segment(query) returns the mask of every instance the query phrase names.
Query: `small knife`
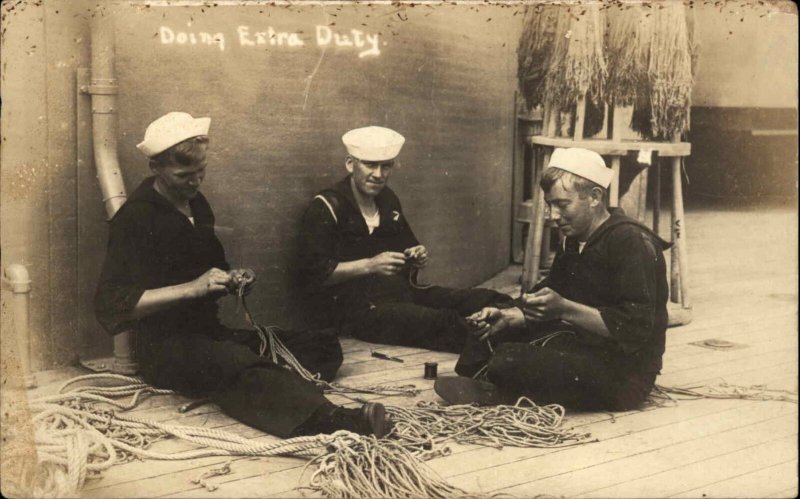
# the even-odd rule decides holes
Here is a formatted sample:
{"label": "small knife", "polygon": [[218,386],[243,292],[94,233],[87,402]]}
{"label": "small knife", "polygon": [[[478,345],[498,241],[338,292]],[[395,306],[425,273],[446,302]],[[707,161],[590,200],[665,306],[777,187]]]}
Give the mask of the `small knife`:
{"label": "small knife", "polygon": [[389,356],[385,354],[376,351],[372,351],[371,353],[372,357],[402,363],[404,363],[404,360],[399,358]]}

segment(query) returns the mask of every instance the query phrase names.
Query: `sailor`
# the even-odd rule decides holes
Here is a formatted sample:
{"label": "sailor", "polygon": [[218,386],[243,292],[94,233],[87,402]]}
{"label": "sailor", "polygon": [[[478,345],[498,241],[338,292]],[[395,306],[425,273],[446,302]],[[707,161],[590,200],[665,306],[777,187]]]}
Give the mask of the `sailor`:
{"label": "sailor", "polygon": [[394,130],[375,125],[347,131],[342,138],[347,154],[344,163],[348,175],[312,199],[303,217],[301,239],[300,270],[310,294],[330,298],[333,303],[331,322],[356,338],[369,342],[426,348],[433,350],[460,353],[470,329],[465,317],[487,306],[511,301],[508,296],[486,289],[453,289],[437,286],[420,286],[415,283],[416,272],[429,265],[428,249],[418,241],[402,208],[399,198],[387,185],[394,171],[400,168],[398,158],[405,141],[404,137]]}
{"label": "sailor", "polygon": [[[487,307],[470,317],[480,324],[470,341],[469,355],[462,355],[455,369],[461,378],[439,379],[436,391],[451,403],[477,402],[484,403],[512,402],[522,395],[530,397],[539,404],[558,403],[570,408],[589,410],[626,410],[638,407],[647,397],[661,368],[665,344],[668,291],[663,253],[670,245],[641,223],[624,215],[620,208],[608,208],[607,191],[614,175],[598,153],[583,148],[555,149],[540,182],[551,220],[555,221],[563,238],[548,276],[509,308]],[[471,379],[483,369],[487,381],[482,382]]]}
{"label": "sailor", "polygon": [[[281,437],[326,433],[342,429],[382,437],[387,431],[384,406],[371,402],[358,409],[339,408],[327,400],[313,383],[257,354],[261,341],[255,331],[227,329],[218,319],[218,299],[235,291],[241,271],[231,269],[214,229],[215,217],[208,201],[199,189],[206,175],[210,118],[194,118],[187,113],[171,112],[150,123],[138,148],[148,157],[152,175],[144,180],[111,220],[107,253],[95,297],[95,312],[100,323],[111,335],[134,329],[137,334],[137,356],[144,380],[155,386],[174,390],[190,396],[207,396],[227,414],[248,425]],[[342,362],[342,351],[335,333],[328,331],[283,331],[277,335],[304,368],[331,381]]]}

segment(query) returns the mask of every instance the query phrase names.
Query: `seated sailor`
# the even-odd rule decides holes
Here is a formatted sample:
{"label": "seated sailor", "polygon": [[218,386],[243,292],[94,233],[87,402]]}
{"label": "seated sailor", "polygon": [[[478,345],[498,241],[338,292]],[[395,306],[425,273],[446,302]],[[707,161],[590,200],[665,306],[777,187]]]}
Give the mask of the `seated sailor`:
{"label": "seated sailor", "polygon": [[486,306],[511,302],[510,297],[487,289],[453,289],[437,286],[418,286],[415,282],[415,273],[429,263],[428,250],[416,239],[397,196],[387,185],[392,172],[399,167],[397,158],[405,141],[403,136],[388,128],[369,126],[348,131],[342,138],[348,154],[345,160],[346,177],[314,197],[304,215],[302,224],[300,269],[310,293],[329,297],[334,304],[332,321],[356,338],[369,342],[417,347],[456,353],[461,352],[470,329],[464,318]]}
{"label": "seated sailor", "polygon": [[[624,215],[621,209],[607,207],[606,191],[614,175],[600,155],[589,150],[575,148],[555,150],[540,183],[551,218],[557,223],[563,238],[548,276],[509,308],[488,307],[471,316],[478,326],[455,369],[463,378],[439,379],[436,391],[451,403],[476,402],[483,403],[512,402],[524,394],[540,404],[557,403],[570,408],[590,410],[625,410],[637,407],[646,399],[662,366],[667,318],[668,289],[663,251],[671,246],[644,225]],[[478,373],[485,374],[486,383],[470,379]]]}
{"label": "seated sailor", "polygon": [[[134,329],[137,334],[137,355],[144,380],[158,387],[172,389],[191,396],[207,396],[231,417],[258,429],[283,437],[332,432],[341,429],[382,437],[387,429],[384,406],[372,402],[359,409],[340,408],[329,402],[315,384],[257,354],[261,342],[254,331],[228,329],[217,318],[217,299],[234,291],[241,271],[231,271],[223,247],[214,232],[214,212],[199,188],[206,176],[209,118],[194,118],[186,113],[172,112],[150,123],[138,148],[147,156],[153,175],[145,179],[111,220],[107,253],[95,297],[96,318],[111,335]],[[283,331],[277,335],[304,368],[328,381],[334,377],[342,361],[341,347],[333,331]]]}

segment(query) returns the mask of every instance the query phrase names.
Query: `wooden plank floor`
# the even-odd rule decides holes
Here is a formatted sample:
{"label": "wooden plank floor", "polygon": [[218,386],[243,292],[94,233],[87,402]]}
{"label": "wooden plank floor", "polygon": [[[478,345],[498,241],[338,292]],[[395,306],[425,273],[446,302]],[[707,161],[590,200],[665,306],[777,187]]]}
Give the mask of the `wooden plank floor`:
{"label": "wooden plank floor", "polygon": [[[735,400],[698,400],[622,413],[570,413],[566,423],[592,433],[599,442],[558,449],[495,449],[454,445],[452,455],[428,462],[431,467],[454,484],[476,494],[502,493],[520,497],[543,495],[577,497],[793,497],[797,495],[797,404]],[[766,384],[771,388],[797,390],[797,214],[786,210],[749,210],[745,211],[691,211],[687,215],[694,320],[688,325],[670,329],[660,384],[687,387],[724,381],[743,385]],[[233,460],[231,474],[209,480],[220,488],[212,493],[190,482],[205,471],[230,459],[207,458],[187,461],[136,461],[112,468],[100,479],[88,483],[84,497],[297,497],[311,494],[295,488],[308,482],[303,460],[287,458],[238,458]],[[345,363],[340,372],[341,381],[351,385],[412,383],[424,391],[416,399],[371,396],[388,404],[409,405],[421,400],[436,400],[431,381],[422,379],[424,361],[437,361],[441,375],[451,374],[457,356],[408,348],[370,345],[350,339],[344,339]],[[230,420],[210,404],[181,415],[175,409],[187,399],[177,396],[149,397],[136,410],[136,415],[164,422],[223,429],[264,442],[275,438]],[[515,293],[520,267],[510,267],[485,285]],[[710,350],[689,344],[711,338],[725,339],[745,346],[729,351]],[[49,381],[36,394],[53,390],[57,383],[79,372],[73,369],[41,374],[40,379]],[[172,452],[191,448],[178,441],[157,442],[153,450]],[[403,364],[371,358],[371,348],[406,360]]]}

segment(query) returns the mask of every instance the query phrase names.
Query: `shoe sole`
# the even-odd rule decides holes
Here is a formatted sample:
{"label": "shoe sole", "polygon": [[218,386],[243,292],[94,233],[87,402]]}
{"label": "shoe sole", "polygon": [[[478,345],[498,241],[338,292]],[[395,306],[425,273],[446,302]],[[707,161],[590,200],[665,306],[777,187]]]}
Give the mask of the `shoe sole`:
{"label": "shoe sole", "polygon": [[437,380],[434,385],[435,392],[447,402],[452,405],[475,404],[482,406],[491,405],[500,405],[504,403],[503,398],[495,386],[492,384],[465,377],[460,376],[456,377],[442,377]]}
{"label": "shoe sole", "polygon": [[379,403],[372,403],[367,410],[367,417],[374,436],[379,439],[384,437],[388,431],[388,425],[386,419],[386,414],[385,407]]}

